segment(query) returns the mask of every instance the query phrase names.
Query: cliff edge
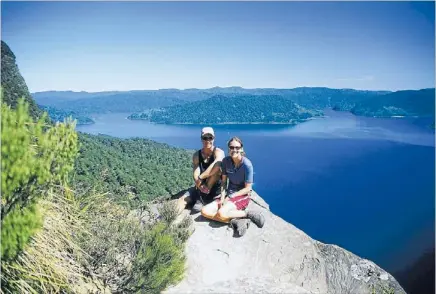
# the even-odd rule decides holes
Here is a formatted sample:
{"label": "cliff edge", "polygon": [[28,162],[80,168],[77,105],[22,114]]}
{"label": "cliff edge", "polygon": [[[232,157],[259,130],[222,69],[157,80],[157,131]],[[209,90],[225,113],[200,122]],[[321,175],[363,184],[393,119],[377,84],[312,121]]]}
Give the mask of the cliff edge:
{"label": "cliff edge", "polygon": [[[388,273],[372,262],[362,258],[336,245],[324,244],[313,239],[299,229],[275,215],[270,211],[267,203],[258,195],[254,191],[253,200],[247,209],[260,211],[264,214],[266,221],[264,227],[260,229],[252,223],[244,236],[238,238],[234,237],[233,230],[229,225],[207,220],[199,213],[190,216],[193,220],[194,231],[186,244],[187,267],[184,279],[178,284],[166,290],[165,293],[406,293],[390,273]],[[191,211],[185,210],[183,214],[188,215]]]}

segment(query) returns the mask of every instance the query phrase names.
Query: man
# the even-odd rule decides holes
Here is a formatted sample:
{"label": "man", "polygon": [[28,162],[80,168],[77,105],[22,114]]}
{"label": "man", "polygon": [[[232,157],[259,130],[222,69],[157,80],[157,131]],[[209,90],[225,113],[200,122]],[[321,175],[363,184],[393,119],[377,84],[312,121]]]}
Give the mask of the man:
{"label": "man", "polygon": [[202,148],[194,153],[193,158],[193,177],[195,184],[194,188],[189,189],[188,193],[179,198],[178,203],[179,211],[182,211],[188,204],[190,205],[194,204],[193,209],[194,211],[199,212],[203,206],[211,202],[220,195],[221,177],[221,162],[225,155],[223,150],[215,146],[214,147],[215,134],[213,128],[209,127],[206,127],[201,130],[201,136]]}

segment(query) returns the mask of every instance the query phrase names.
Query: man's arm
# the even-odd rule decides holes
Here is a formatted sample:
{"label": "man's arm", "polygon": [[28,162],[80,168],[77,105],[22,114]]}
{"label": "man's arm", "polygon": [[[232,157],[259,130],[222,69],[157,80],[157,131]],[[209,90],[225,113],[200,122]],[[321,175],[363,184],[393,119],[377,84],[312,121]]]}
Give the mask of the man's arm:
{"label": "man's arm", "polygon": [[[224,151],[219,148],[216,148],[214,155],[215,155],[215,159],[209,166],[200,176],[201,179],[205,179],[213,175],[219,171],[220,169],[221,163],[225,156]],[[213,168],[217,166],[219,168]]]}
{"label": "man's arm", "polygon": [[200,174],[199,159],[198,151],[196,151],[193,155],[193,160],[192,164],[193,172],[193,178],[196,186],[199,187],[201,183],[201,179],[200,181],[198,178]]}
{"label": "man's arm", "polygon": [[243,195],[251,194],[252,190],[252,184],[254,183],[250,183],[246,182],[244,188],[228,196],[231,197],[231,198]]}

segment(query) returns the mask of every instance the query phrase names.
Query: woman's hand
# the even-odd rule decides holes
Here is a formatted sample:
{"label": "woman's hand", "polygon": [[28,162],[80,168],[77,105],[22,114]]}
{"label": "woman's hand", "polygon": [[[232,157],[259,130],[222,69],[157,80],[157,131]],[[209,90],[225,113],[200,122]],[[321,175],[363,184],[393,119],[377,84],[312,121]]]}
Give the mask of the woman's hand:
{"label": "woman's hand", "polygon": [[229,198],[227,196],[222,203],[222,207],[223,206],[227,203]]}
{"label": "woman's hand", "polygon": [[222,205],[224,205],[226,198],[226,192],[225,190],[221,192],[221,196],[220,203]]}

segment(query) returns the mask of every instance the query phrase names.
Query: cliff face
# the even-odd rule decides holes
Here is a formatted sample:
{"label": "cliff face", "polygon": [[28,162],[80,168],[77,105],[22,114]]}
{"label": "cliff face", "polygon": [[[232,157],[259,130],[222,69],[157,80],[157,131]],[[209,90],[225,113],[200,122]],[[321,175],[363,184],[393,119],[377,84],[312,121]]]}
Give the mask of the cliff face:
{"label": "cliff face", "polygon": [[[252,223],[245,235],[239,238],[233,237],[233,230],[227,225],[207,220],[199,214],[192,215],[193,220],[194,232],[188,241],[186,249],[187,259],[187,268],[185,277],[177,286],[167,289],[166,293],[405,293],[396,280],[388,273],[372,262],[361,258],[346,250],[334,245],[323,244],[313,239],[297,228],[272,213],[267,204],[254,192],[255,202],[251,201],[249,209],[262,211],[266,220],[264,227],[260,229]],[[185,214],[189,213],[186,209]]]}
{"label": "cliff face", "polygon": [[41,116],[42,112],[36,104],[30,94],[27,86],[24,79],[21,74],[16,63],[16,58],[14,54],[9,47],[4,41],[1,41],[1,85],[3,92],[3,101],[10,106],[15,109],[19,98],[24,98],[27,103],[29,103],[29,113],[33,118],[37,118]]}

